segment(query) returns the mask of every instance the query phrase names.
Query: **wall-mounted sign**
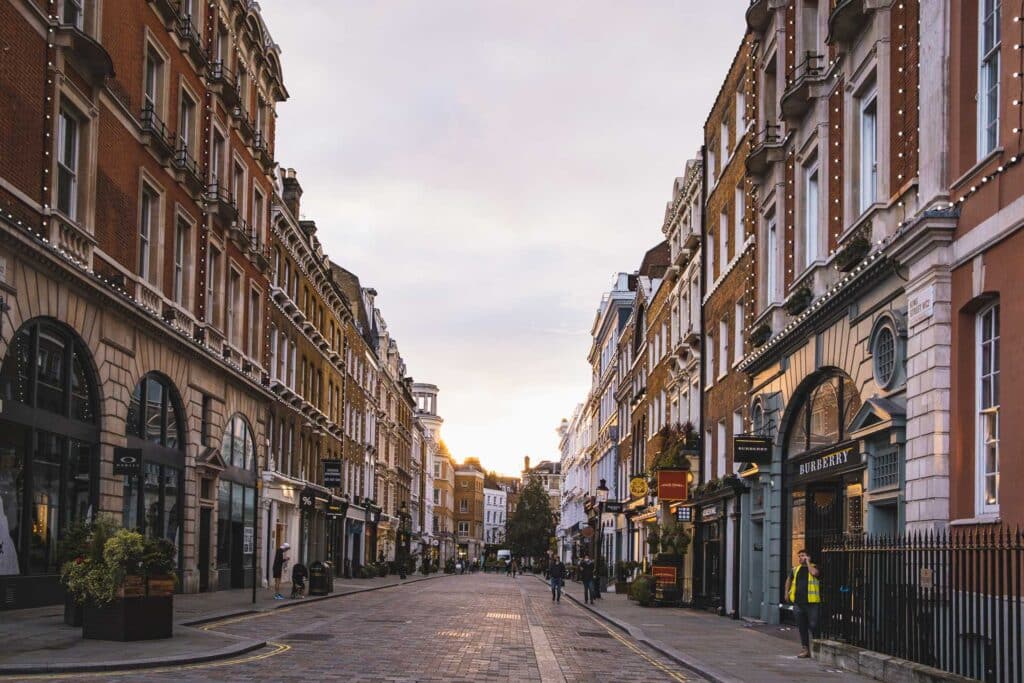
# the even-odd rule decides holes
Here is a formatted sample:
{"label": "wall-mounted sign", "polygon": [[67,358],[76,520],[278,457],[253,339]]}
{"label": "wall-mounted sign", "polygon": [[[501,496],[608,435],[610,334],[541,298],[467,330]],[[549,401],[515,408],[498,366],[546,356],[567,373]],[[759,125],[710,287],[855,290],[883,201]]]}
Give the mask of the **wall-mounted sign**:
{"label": "wall-mounted sign", "polygon": [[609,513],[615,514],[622,513],[624,508],[623,503],[618,501],[609,501],[604,504],[604,512]]}
{"label": "wall-mounted sign", "polygon": [[250,526],[245,526],[243,530],[243,554],[252,554],[254,550],[254,527]]}
{"label": "wall-mounted sign", "polygon": [[935,289],[933,285],[908,295],[908,324],[912,326],[918,323],[930,319],[933,315],[934,311]]}
{"label": "wall-mounted sign", "polygon": [[646,478],[638,476],[639,477],[633,477],[630,481],[629,487],[630,495],[634,498],[638,498],[646,496],[649,491],[649,487]]}
{"label": "wall-mounted sign", "polygon": [[322,460],[323,470],[323,485],[328,488],[339,488],[342,484],[342,478],[341,461],[338,459]]}
{"label": "wall-mounted sign", "polygon": [[692,522],[692,512],[693,508],[686,506],[680,506],[676,511],[676,520],[679,522]]}
{"label": "wall-mounted sign", "polygon": [[735,462],[742,462],[758,464],[771,464],[772,457],[771,440],[765,437],[749,435],[736,435],[733,440],[733,453]]}
{"label": "wall-mounted sign", "polygon": [[659,470],[657,473],[657,494],[659,501],[667,502],[672,501],[685,501],[688,497],[688,478],[690,473],[686,470]]}
{"label": "wall-mounted sign", "polygon": [[677,567],[670,565],[659,565],[655,564],[651,569],[657,585],[673,585],[676,583],[677,573]]}
{"label": "wall-mounted sign", "polygon": [[348,507],[348,503],[342,502],[340,503],[332,502],[327,504],[327,516],[330,518],[342,518],[346,516]]}
{"label": "wall-mounted sign", "polygon": [[701,510],[701,521],[708,521],[716,519],[721,516],[722,512],[721,503],[715,503],[715,504],[703,507]]}
{"label": "wall-mounted sign", "polygon": [[141,470],[141,465],[142,453],[141,449],[114,447],[113,473],[116,475],[127,475],[131,476],[138,475]]}
{"label": "wall-mounted sign", "polygon": [[842,473],[862,466],[864,461],[863,455],[857,448],[856,444],[847,444],[803,460],[788,463],[788,473],[793,483],[801,483],[805,481],[827,478],[832,475]]}

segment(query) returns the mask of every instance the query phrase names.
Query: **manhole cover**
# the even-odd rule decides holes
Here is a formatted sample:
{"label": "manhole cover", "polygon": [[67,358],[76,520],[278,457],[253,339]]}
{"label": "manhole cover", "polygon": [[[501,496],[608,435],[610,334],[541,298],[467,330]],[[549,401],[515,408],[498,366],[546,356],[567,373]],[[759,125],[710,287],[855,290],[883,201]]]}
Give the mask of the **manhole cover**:
{"label": "manhole cover", "polygon": [[610,638],[613,636],[609,633],[604,631],[599,632],[597,631],[577,631],[578,635],[586,637],[605,638]]}
{"label": "manhole cover", "polygon": [[332,635],[328,633],[312,632],[308,632],[304,633],[295,633],[284,636],[283,640],[314,641],[326,641],[332,639]]}

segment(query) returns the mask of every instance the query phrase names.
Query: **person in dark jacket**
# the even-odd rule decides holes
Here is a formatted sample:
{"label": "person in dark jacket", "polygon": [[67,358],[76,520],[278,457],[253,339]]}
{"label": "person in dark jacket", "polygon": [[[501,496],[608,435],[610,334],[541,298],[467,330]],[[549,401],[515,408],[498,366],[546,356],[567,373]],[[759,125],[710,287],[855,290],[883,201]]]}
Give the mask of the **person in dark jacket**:
{"label": "person in dark jacket", "polygon": [[565,573],[565,565],[561,560],[556,558],[549,566],[548,570],[552,592],[552,601],[560,602]]}
{"label": "person in dark jacket", "polygon": [[274,587],[275,593],[273,597],[276,600],[283,600],[284,598],[280,591],[280,586],[283,570],[288,563],[288,551],[290,547],[289,543],[284,543],[276,550],[272,568],[272,574],[274,581]]}
{"label": "person in dark jacket", "polygon": [[579,573],[583,586],[585,603],[593,604],[596,591],[594,586],[595,576],[595,565],[588,555],[584,554],[579,566]]}

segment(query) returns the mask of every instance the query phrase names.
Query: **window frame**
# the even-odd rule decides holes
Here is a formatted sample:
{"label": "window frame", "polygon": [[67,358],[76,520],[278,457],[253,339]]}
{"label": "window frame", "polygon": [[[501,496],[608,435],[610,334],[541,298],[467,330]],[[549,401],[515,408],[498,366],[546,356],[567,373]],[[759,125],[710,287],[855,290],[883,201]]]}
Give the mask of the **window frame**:
{"label": "window frame", "polygon": [[803,167],[803,218],[804,226],[802,244],[802,271],[806,271],[818,260],[820,249],[819,238],[821,218],[820,206],[821,188],[821,176],[819,160],[816,155]]}
{"label": "window frame", "polygon": [[[858,100],[858,215],[863,214],[878,200],[878,165],[879,159],[878,148],[879,100],[877,86],[873,83]],[[867,113],[869,109],[873,109],[870,146],[868,144],[866,132]],[[871,164],[869,173],[865,172],[868,167],[868,159],[869,155]]]}
{"label": "window frame", "polygon": [[[58,110],[57,145],[56,163],[57,169],[57,180],[54,184],[55,199],[54,207],[72,221],[77,221],[79,216],[79,205],[80,175],[82,156],[83,115],[66,103],[62,103]],[[69,184],[67,206],[62,206],[62,183],[66,177]],[[68,143],[69,129],[73,138],[70,145]],[[70,150],[72,158],[68,159],[66,154]]]}
{"label": "window frame", "polygon": [[[978,311],[975,317],[975,413],[976,441],[975,445],[976,511],[980,515],[999,514],[999,500],[1000,478],[999,472],[1000,446],[1000,418],[999,387],[1000,303],[996,300]],[[995,433],[993,438],[995,453],[994,470],[990,472],[987,466],[987,437],[988,433]],[[995,478],[995,502],[991,503],[986,500],[987,482],[990,476]],[[983,360],[987,345],[991,349],[993,357],[989,367],[991,371],[986,373]],[[986,338],[986,319],[991,315],[993,336]],[[990,381],[991,394],[988,398],[984,394],[986,378]],[[994,423],[992,430],[987,429],[990,422]]]}
{"label": "window frame", "polygon": [[[980,0],[978,4],[978,77],[976,98],[977,104],[977,151],[979,159],[983,159],[997,149],[1000,141],[999,128],[1000,124],[1001,94],[1000,76],[1002,67],[1001,60],[1001,0],[992,0],[992,11],[986,12],[985,3],[989,0]],[[990,18],[992,22],[993,40],[990,46],[986,46],[986,24]],[[990,106],[994,100],[994,111]]]}

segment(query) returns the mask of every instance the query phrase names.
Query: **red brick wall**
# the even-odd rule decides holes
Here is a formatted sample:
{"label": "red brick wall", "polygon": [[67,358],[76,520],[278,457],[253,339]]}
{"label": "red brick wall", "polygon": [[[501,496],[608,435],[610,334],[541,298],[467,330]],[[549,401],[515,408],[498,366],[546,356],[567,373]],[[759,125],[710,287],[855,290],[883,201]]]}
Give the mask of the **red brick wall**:
{"label": "red brick wall", "polygon": [[890,14],[892,43],[891,79],[892,89],[890,100],[891,140],[890,185],[898,195],[917,174],[919,136],[918,132],[919,74],[919,26],[918,22],[919,2],[909,1],[894,4]]}
{"label": "red brick wall", "polygon": [[795,250],[794,242],[795,232],[795,154],[791,151],[785,162],[785,185],[784,214],[782,219],[784,223],[784,228],[783,232],[785,244],[782,246],[784,254],[784,291],[788,294],[790,287],[794,280]]}
{"label": "red brick wall", "polygon": [[[0,4],[0,151],[0,176],[31,198],[42,203],[42,179],[43,157],[39,152],[44,139],[44,88],[46,77],[46,43],[9,1]],[[28,217],[20,201],[0,189],[0,209]],[[32,221],[38,225],[38,217]]]}
{"label": "red brick wall", "polygon": [[843,96],[844,78],[839,78],[834,89],[829,97],[828,124],[829,128],[827,169],[829,169],[828,186],[829,197],[828,224],[828,249],[830,254],[836,249],[839,236],[844,228],[844,170],[843,166],[845,153],[844,140],[844,100]]}

